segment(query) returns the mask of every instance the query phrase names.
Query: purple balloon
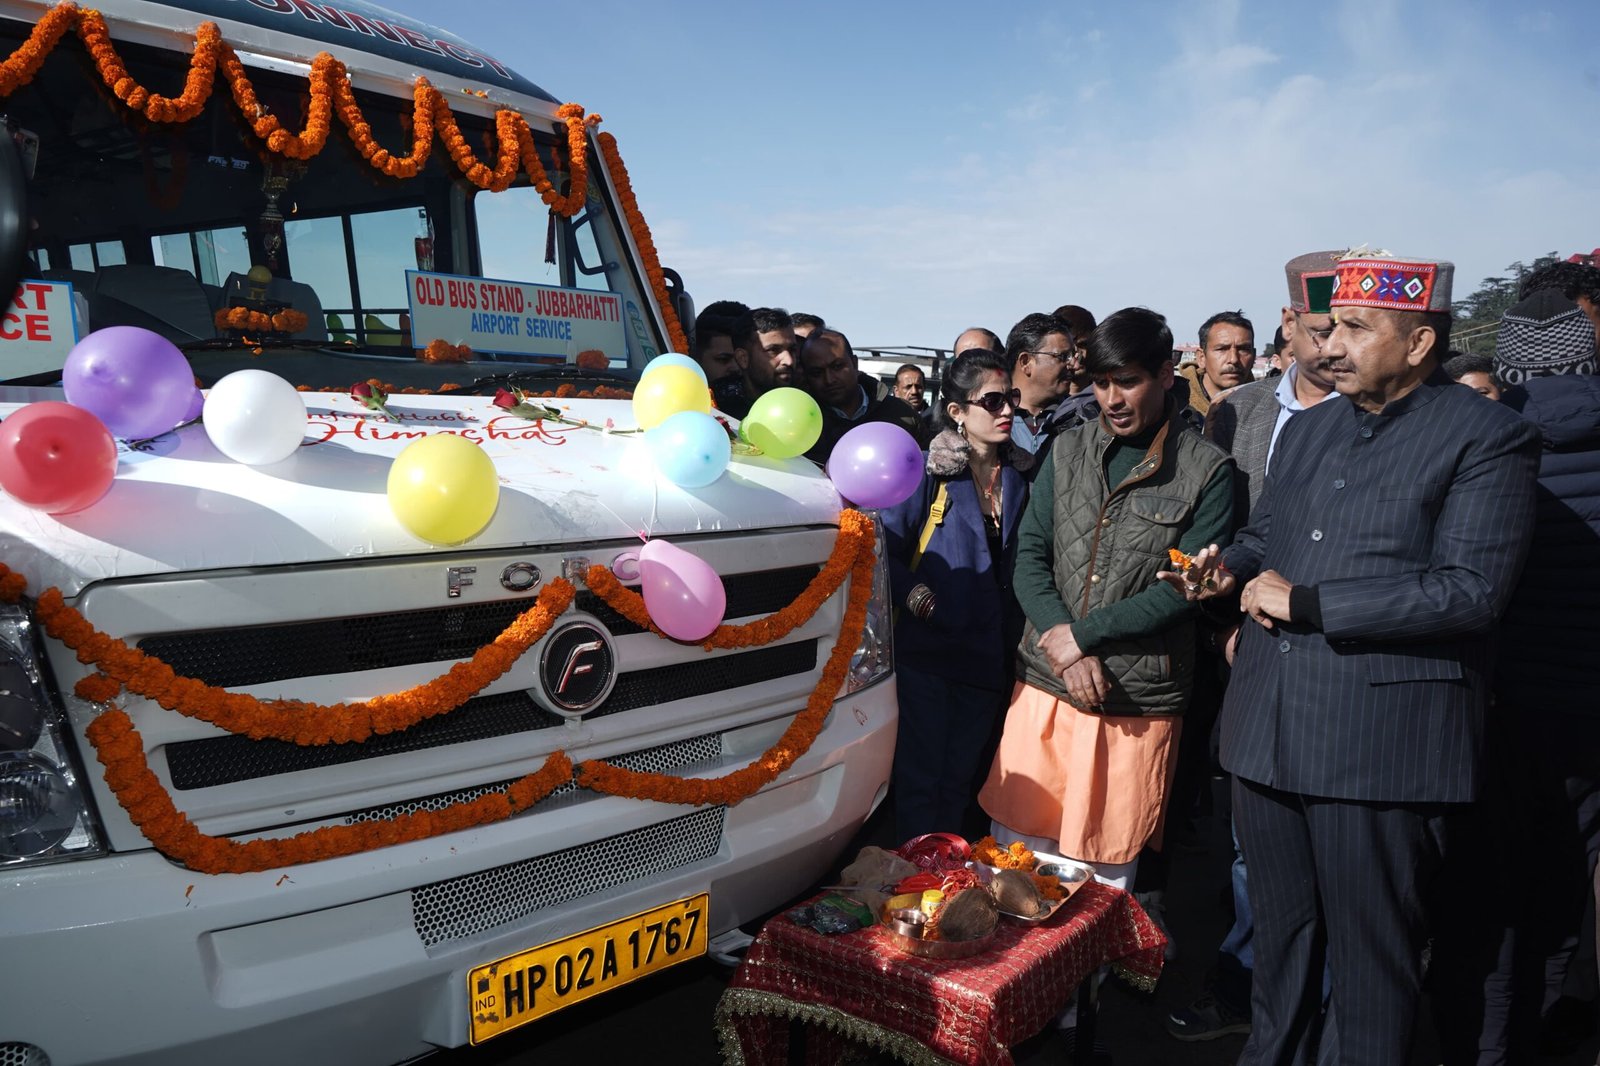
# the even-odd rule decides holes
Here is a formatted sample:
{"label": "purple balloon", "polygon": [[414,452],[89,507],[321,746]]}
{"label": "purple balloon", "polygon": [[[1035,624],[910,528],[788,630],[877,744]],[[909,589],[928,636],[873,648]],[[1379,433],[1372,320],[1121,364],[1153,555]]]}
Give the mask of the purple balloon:
{"label": "purple balloon", "polygon": [[171,430],[184,419],[196,392],[192,369],[180,350],[160,335],[138,327],[114,326],[91,332],[72,349],[64,364],[63,384],[68,401],[97,415],[117,438],[133,440],[153,437]]}
{"label": "purple balloon", "polygon": [[191,422],[200,418],[203,412],[205,395],[197,386],[190,400],[188,408],[180,422],[185,423]]}
{"label": "purple balloon", "polygon": [[833,450],[827,464],[827,472],[840,494],[857,505],[869,508],[890,507],[908,498],[920,484],[924,465],[922,453],[915,439],[900,426],[888,423],[865,423],[846,432]]}

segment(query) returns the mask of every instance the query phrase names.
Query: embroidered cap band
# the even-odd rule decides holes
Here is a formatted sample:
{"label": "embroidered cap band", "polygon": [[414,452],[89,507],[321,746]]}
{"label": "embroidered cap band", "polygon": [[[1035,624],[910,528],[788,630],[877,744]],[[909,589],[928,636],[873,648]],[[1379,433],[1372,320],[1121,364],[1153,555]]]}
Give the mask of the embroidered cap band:
{"label": "embroidered cap band", "polygon": [[1385,256],[1361,256],[1339,260],[1336,269],[1338,277],[1329,307],[1352,306],[1423,312],[1450,312],[1453,263],[1440,260],[1419,260]]}

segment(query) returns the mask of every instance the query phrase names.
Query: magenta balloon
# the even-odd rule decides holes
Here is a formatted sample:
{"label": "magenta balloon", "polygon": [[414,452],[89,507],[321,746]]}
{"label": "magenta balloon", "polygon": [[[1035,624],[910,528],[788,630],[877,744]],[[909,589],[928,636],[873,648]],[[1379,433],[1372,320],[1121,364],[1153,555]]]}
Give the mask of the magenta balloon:
{"label": "magenta balloon", "polygon": [[908,498],[920,484],[924,463],[921,450],[914,438],[900,426],[888,423],[866,423],[853,428],[843,435],[829,457],[826,470],[840,494],[857,505],[869,508],[890,507]]}
{"label": "magenta balloon", "polygon": [[719,575],[700,558],[663,540],[651,539],[638,551],[643,597],[651,619],[668,636],[681,641],[699,641],[709,635],[722,623],[726,609],[726,592]]}
{"label": "magenta balloon", "polygon": [[181,351],[159,334],[138,327],[114,326],[89,333],[68,354],[63,371],[63,385],[68,402],[94,413],[116,437],[135,441],[168,432],[185,419],[196,391],[192,370]]}

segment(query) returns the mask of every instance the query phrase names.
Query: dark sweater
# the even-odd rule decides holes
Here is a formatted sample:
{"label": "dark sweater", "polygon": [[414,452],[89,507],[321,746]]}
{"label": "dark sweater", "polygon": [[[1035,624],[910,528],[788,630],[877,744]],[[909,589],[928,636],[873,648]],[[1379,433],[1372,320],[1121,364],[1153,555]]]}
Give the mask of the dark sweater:
{"label": "dark sweater", "polygon": [[1527,562],[1500,627],[1496,688],[1501,700],[1523,712],[1577,713],[1600,718],[1595,689],[1600,683],[1600,556],[1600,378],[1584,374],[1534,378],[1507,391],[1502,401],[1538,428],[1542,441],[1537,490],[1535,531]]}

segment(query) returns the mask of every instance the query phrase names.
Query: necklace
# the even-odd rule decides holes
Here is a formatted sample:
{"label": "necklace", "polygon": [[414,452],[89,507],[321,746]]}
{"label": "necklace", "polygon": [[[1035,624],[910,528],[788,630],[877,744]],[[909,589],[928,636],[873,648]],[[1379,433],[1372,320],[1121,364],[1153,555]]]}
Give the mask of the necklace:
{"label": "necklace", "polygon": [[998,481],[1002,464],[997,460],[989,476],[987,488],[979,482],[976,470],[970,468],[975,487],[982,498],[981,509],[986,519],[998,530],[1001,524],[1002,504]]}

